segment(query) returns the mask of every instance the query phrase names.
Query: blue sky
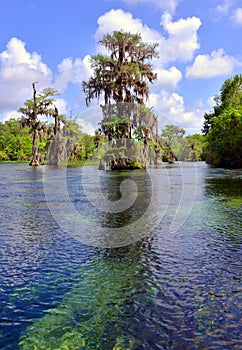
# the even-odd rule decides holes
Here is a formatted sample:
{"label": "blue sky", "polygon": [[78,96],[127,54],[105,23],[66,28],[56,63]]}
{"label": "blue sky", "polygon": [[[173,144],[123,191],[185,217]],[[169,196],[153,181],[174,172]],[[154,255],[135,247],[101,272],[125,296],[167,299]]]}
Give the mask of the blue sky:
{"label": "blue sky", "polygon": [[147,104],[154,107],[159,119],[160,129],[166,124],[173,124],[181,126],[190,134],[201,131],[204,113],[210,110],[214,104],[213,97],[218,94],[224,80],[242,72],[242,0],[86,0],[0,0],[0,120],[6,120],[12,117],[18,117],[17,111],[24,101],[32,96],[31,83],[38,80],[37,88],[39,92],[46,87],[53,87],[60,92],[56,103],[60,111],[68,117],[72,114],[86,132],[93,132],[101,118],[100,101],[94,101],[88,110],[85,106],[85,98],[81,89],[81,82],[88,79],[91,74],[89,58],[101,50],[98,42],[103,34],[120,29],[140,34],[145,42],[159,42],[160,58],[153,61],[154,68],[158,76],[157,82],[150,87],[150,98]]}

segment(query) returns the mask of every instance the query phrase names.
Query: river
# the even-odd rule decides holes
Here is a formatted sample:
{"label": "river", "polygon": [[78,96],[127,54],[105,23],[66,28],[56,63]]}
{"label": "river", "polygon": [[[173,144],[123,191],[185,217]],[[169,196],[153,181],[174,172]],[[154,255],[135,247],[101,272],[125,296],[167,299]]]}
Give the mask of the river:
{"label": "river", "polygon": [[[83,178],[83,167],[73,167],[46,172],[46,167],[32,168],[22,163],[0,164],[0,204],[1,216],[0,249],[0,350],[31,349],[101,349],[106,350],[205,349],[242,349],[242,344],[240,336],[241,292],[242,171],[210,168],[204,162],[166,164],[146,172],[140,170],[127,172],[100,172],[100,178],[88,166]],[[95,200],[96,183],[100,183],[110,210],[105,211],[89,202]],[[121,212],[115,209],[115,202],[125,197],[133,203]],[[120,183],[130,179],[136,183],[136,187],[129,187],[129,183],[120,190]],[[137,194],[137,200],[133,201],[132,192]]]}

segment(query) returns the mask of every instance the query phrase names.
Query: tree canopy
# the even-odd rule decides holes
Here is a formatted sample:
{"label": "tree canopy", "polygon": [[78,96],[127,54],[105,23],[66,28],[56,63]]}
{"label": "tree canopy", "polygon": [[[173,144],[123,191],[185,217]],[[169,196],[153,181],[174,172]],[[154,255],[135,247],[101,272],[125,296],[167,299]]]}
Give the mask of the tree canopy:
{"label": "tree canopy", "polygon": [[156,75],[153,71],[150,62],[153,57],[158,57],[158,53],[156,49],[158,45],[157,43],[151,44],[143,42],[140,34],[133,34],[120,31],[114,31],[113,33],[104,35],[100,43],[107,49],[107,55],[97,55],[91,57],[91,65],[93,69],[93,76],[87,82],[83,82],[82,86],[85,93],[87,106],[89,106],[92,99],[100,97],[103,92],[105,103],[121,102],[138,103],[143,104],[149,93],[148,82],[152,83],[156,80]]}
{"label": "tree canopy", "polygon": [[[149,140],[156,141],[157,125],[157,118],[151,110],[145,107],[145,101],[149,95],[149,89],[148,84],[154,82],[156,78],[151,62],[151,59],[158,56],[157,47],[158,43],[144,43],[141,38],[141,34],[133,34],[120,31],[114,31],[113,33],[104,35],[99,43],[106,49],[107,55],[101,55],[91,56],[91,65],[93,69],[93,74],[88,81],[82,83],[83,90],[86,95],[86,103],[88,107],[93,99],[103,97],[104,99],[104,105],[102,105],[103,118],[100,130],[106,139],[111,142],[118,139],[119,148],[115,143],[115,149],[108,150],[110,155],[106,157],[105,161],[110,169],[115,169],[128,167],[132,167],[134,162],[128,160],[128,156],[124,154],[123,150],[126,146],[126,140],[138,138],[144,145],[148,145]],[[141,167],[145,167],[147,162],[147,152],[142,152],[140,147],[137,143],[133,142],[133,155],[141,161]]]}
{"label": "tree canopy", "polygon": [[[40,148],[37,141],[41,141],[43,132],[47,130],[46,123],[43,123],[39,118],[41,115],[46,117],[51,116],[56,118],[54,119],[58,119],[58,111],[54,104],[55,99],[54,96],[58,93],[54,89],[48,88],[44,89],[41,93],[37,94],[35,83],[32,84],[33,90],[33,98],[25,101],[24,103],[24,107],[19,108],[19,112],[22,113],[22,122],[23,126],[27,125],[29,127],[32,134],[32,151],[30,165],[34,166],[38,166],[42,162]],[[58,126],[56,124],[55,129],[55,133]]]}
{"label": "tree canopy", "polygon": [[215,98],[216,103],[211,113],[205,113],[204,118],[205,119],[204,124],[203,131],[207,138],[207,154],[208,152],[207,162],[216,166],[231,168],[237,168],[242,167],[242,75],[235,75],[234,77],[225,81],[220,90],[220,95]]}

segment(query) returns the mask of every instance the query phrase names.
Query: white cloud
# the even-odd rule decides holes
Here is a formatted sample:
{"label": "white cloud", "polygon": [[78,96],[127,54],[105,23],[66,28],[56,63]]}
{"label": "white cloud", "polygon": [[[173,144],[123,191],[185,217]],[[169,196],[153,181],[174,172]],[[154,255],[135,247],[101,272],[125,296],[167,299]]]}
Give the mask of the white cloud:
{"label": "white cloud", "polygon": [[86,55],[83,59],[79,59],[77,58],[74,63],[73,76],[73,82],[80,83],[84,80],[90,77],[90,76],[93,72],[92,68],[91,67],[90,60],[91,56],[90,55]]}
{"label": "white cloud", "polygon": [[172,23],[172,16],[168,13],[166,13],[162,16],[161,23],[168,35],[168,39],[161,41],[161,55],[163,55],[163,59],[167,62],[176,60],[186,62],[192,59],[195,51],[200,47],[198,40],[197,32],[201,24],[201,20],[196,17],[189,17],[186,19],[182,18]]}
{"label": "white cloud", "polygon": [[232,16],[231,15],[231,20],[237,25],[242,26],[242,8],[239,8],[235,9]]}
{"label": "white cloud", "polygon": [[242,26],[242,8],[240,7],[236,7],[237,4],[240,3],[240,0],[223,0],[219,5],[209,11],[211,11],[212,18],[216,21],[221,20],[223,17],[227,17],[232,23],[238,26]]}
{"label": "white cloud", "polygon": [[230,11],[233,5],[234,1],[228,0],[224,0],[224,1],[219,4],[219,5],[215,7],[214,11],[216,15],[227,15]]}
{"label": "white cloud", "polygon": [[59,73],[55,80],[55,88],[60,92],[64,91],[67,87],[69,82],[71,81],[72,77],[73,63],[72,58],[66,58],[62,60],[62,61],[58,66],[58,71]]}
{"label": "white cloud", "polygon": [[179,0],[124,0],[124,2],[131,5],[135,5],[141,3],[150,3],[159,8],[171,11],[173,12],[177,6]]}
{"label": "white cloud", "polygon": [[214,101],[215,97],[216,96],[210,96],[207,100],[207,106],[210,108],[214,107],[215,103],[215,99]]}
{"label": "white cloud", "polygon": [[65,100],[61,98],[57,98],[54,104],[57,107],[59,114],[63,114],[66,115],[67,113],[67,104],[66,100]]}
{"label": "white cloud", "polygon": [[82,81],[88,79],[88,78],[92,73],[92,71],[90,63],[90,55],[86,55],[84,59],[76,58],[74,61],[71,57],[63,59],[61,63],[58,66],[58,71],[59,73],[57,77],[56,76],[55,85],[56,89],[60,92],[63,92],[67,87],[69,83],[70,82],[77,83],[81,84]]}
{"label": "white cloud", "polygon": [[87,120],[80,118],[78,118],[75,120],[76,122],[80,127],[82,132],[90,135],[95,135],[95,128],[91,123],[86,121]]}
{"label": "white cloud", "polygon": [[185,103],[183,97],[176,93],[170,93],[166,91],[162,91],[158,94],[150,94],[149,105],[154,107],[158,117],[159,130],[163,129],[167,124],[172,124],[177,125],[185,129],[188,134],[200,133],[203,123],[203,117],[206,110],[208,106],[204,106],[203,102],[200,100],[196,101],[192,106],[185,106]]}
{"label": "white cloud", "polygon": [[225,54],[223,49],[221,49],[212,52],[211,55],[198,55],[195,60],[192,66],[187,67],[186,72],[186,77],[191,78],[199,78],[203,79],[208,78],[212,78],[218,76],[231,74],[236,64],[236,60],[232,57]]}
{"label": "white cloud", "polygon": [[1,97],[0,104],[0,113],[13,110],[19,108],[27,98],[31,98],[32,94],[32,83],[38,80],[38,88],[41,89],[50,85],[52,79],[52,75],[51,71],[48,67],[42,60],[41,56],[34,52],[32,53],[27,52],[24,42],[16,38],[12,38],[8,43],[5,51],[0,54],[0,93]]}
{"label": "white cloud", "polygon": [[152,89],[155,88],[170,90],[174,90],[177,86],[178,82],[182,79],[182,73],[176,67],[172,66],[171,68],[167,70],[163,69],[155,69],[154,71],[157,75],[157,81],[153,84]]}
{"label": "white cloud", "polygon": [[[1,97],[0,104],[0,114],[3,120],[6,120],[12,117],[17,117],[21,116],[17,112],[18,108],[22,106],[25,100],[32,98],[32,83],[36,81],[37,82],[37,91],[39,92],[44,88],[54,86],[58,92],[64,92],[70,81],[80,83],[84,79],[90,75],[91,69],[89,60],[90,56],[89,55],[85,56],[83,60],[79,59],[66,58],[59,64],[58,69],[59,73],[56,78],[55,83],[53,83],[53,75],[51,71],[48,67],[42,60],[41,56],[35,52],[31,53],[26,50],[25,43],[19,39],[13,38],[7,43],[6,50],[0,53],[0,93]],[[61,98],[57,98],[55,103],[60,113],[65,115],[67,112],[67,102]]]}
{"label": "white cloud", "polygon": [[1,53],[0,57],[3,67],[7,67],[20,66],[37,71],[41,72],[44,76],[48,76],[51,73],[47,65],[42,62],[42,57],[35,52],[31,54],[26,51],[24,42],[14,37],[8,42],[7,47],[5,51]]}
{"label": "white cloud", "polygon": [[138,18],[134,19],[131,13],[127,13],[120,9],[115,10],[111,10],[99,17],[97,22],[99,27],[96,32],[95,37],[99,41],[104,34],[112,32],[116,30],[124,30],[128,32],[135,33],[141,33],[143,41],[152,42],[158,42],[160,39],[160,35],[157,31],[150,29],[147,25],[143,25],[142,21]]}
{"label": "white cloud", "polygon": [[2,119],[3,122],[10,120],[11,118],[16,119],[20,118],[21,116],[21,114],[14,110],[13,110],[11,111],[10,111],[4,114],[3,118]]}
{"label": "white cloud", "polygon": [[159,45],[160,59],[154,61],[158,67],[169,62],[179,61],[186,62],[192,59],[195,52],[199,47],[197,32],[201,24],[200,18],[193,17],[172,22],[172,18],[170,14],[166,13],[162,16],[161,24],[168,35],[166,39],[159,31],[153,30],[146,25],[145,26],[139,18],[133,18],[132,13],[127,13],[120,9],[117,10],[111,10],[98,18],[98,27],[95,36],[98,41],[104,34],[118,30],[124,30],[133,33],[140,33],[143,41],[148,42],[157,42]]}

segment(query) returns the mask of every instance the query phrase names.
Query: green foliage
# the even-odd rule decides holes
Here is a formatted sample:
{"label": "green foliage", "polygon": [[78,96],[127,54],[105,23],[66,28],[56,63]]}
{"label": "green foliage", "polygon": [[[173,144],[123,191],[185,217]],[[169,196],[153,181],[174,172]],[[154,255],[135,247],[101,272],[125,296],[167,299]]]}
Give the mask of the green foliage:
{"label": "green foliage", "polygon": [[162,130],[161,137],[165,140],[168,145],[169,147],[175,139],[181,138],[184,136],[185,132],[186,131],[178,126],[174,125],[167,125],[166,124],[165,129]]}
{"label": "green foliage", "polygon": [[[132,34],[128,32],[118,31],[114,31],[113,33],[104,35],[99,43],[106,48],[107,52],[106,56],[100,54],[91,57],[91,65],[93,69],[93,75],[87,82],[83,81],[82,86],[83,90],[86,95],[86,103],[88,107],[93,99],[98,98],[102,95],[104,98],[104,105],[102,106],[103,118],[100,131],[108,141],[113,142],[114,139],[122,139],[125,146],[126,144],[125,139],[131,139],[142,140],[146,146],[151,141],[156,143],[157,119],[149,109],[141,108],[134,111],[134,106],[139,106],[145,108],[144,101],[149,97],[149,90],[148,83],[153,83],[157,77],[150,62],[153,58],[158,56],[157,43],[148,44],[143,42],[140,34]],[[113,159],[110,154],[110,159],[105,159],[106,164],[111,169],[125,168],[125,164],[130,167],[126,157],[122,160]],[[136,164],[141,163],[144,168],[149,160],[145,158],[147,154],[143,153],[143,159],[136,160]]]}
{"label": "green foliage", "polygon": [[[27,161],[31,158],[32,141],[31,132],[28,126],[22,126],[21,120],[12,119],[4,123],[0,123],[0,161]],[[66,120],[62,130],[69,143],[73,142],[71,147],[72,151],[69,160],[73,164],[78,164],[89,159],[90,161],[94,153],[98,146],[104,144],[104,139],[97,130],[95,136],[82,133],[79,127],[74,120]],[[204,160],[204,155],[206,144],[204,135],[196,135],[181,137],[173,140],[172,146],[172,150],[176,157],[180,160],[190,161],[195,160],[195,161]],[[164,139],[159,139],[159,142],[153,142],[149,139],[149,147],[151,151],[154,147],[158,148],[163,155],[163,161],[168,161],[170,156],[169,152],[171,148]],[[51,140],[50,135],[53,131],[53,124],[47,124],[47,132],[43,133],[41,143],[39,140],[37,144],[43,155],[45,154],[48,144]],[[140,134],[142,130],[137,130],[133,133],[136,135],[136,140],[133,140],[134,146],[133,152],[141,156],[144,146]],[[106,124],[112,127],[120,127],[120,120],[115,118]],[[115,155],[121,156],[121,149],[117,150],[112,149],[113,160]],[[105,153],[99,156],[103,158],[109,154],[101,147]],[[141,163],[135,163],[134,168],[141,168]],[[127,123],[128,119],[124,117],[121,124]],[[154,153],[153,158],[156,157]]]}
{"label": "green foliage", "polygon": [[105,56],[100,54],[91,57],[91,65],[94,71],[93,76],[86,82],[82,82],[82,88],[86,95],[86,102],[88,106],[92,100],[99,97],[103,92],[104,96],[105,104],[116,102],[143,103],[144,99],[148,97],[149,91],[147,81],[151,83],[156,79],[156,74],[152,72],[152,66],[149,62],[152,58],[158,56],[157,48],[158,44],[150,44],[142,42],[140,34],[133,34],[120,31],[114,31],[113,33],[104,35],[100,42],[108,51],[109,56]]}
{"label": "green foliage", "polygon": [[[96,267],[98,262],[88,268],[88,273],[84,270],[78,270],[75,277],[77,283],[73,285],[72,289],[65,295],[61,304],[46,311],[45,315],[37,320],[25,330],[20,339],[19,348],[23,350],[37,349],[68,350],[84,349],[89,350],[129,350],[134,349],[135,345],[134,339],[123,331],[120,322],[127,299],[127,295],[119,292],[124,288],[124,283],[130,283],[127,279],[127,264],[121,262],[115,269],[111,263],[98,263],[101,268],[97,273]],[[129,266],[129,274],[135,272],[136,263],[132,262]]]}
{"label": "green foliage", "polygon": [[47,130],[46,124],[40,121],[39,117],[42,116],[48,117],[49,116],[55,117],[58,116],[58,111],[53,105],[55,100],[54,96],[58,94],[55,89],[49,88],[44,89],[41,93],[37,94],[35,84],[37,83],[32,83],[33,91],[33,98],[25,101],[24,103],[24,107],[19,108],[19,112],[22,113],[22,126],[28,126],[32,135],[32,145],[31,158],[30,165],[35,166],[39,166],[42,162],[44,145],[42,143],[43,133]]}
{"label": "green foliage", "polygon": [[219,117],[214,117],[212,121],[211,128],[207,135],[208,149],[208,153],[207,162],[216,166],[220,166],[228,168],[237,168],[242,167],[242,106],[237,108],[231,107],[227,108]]}
{"label": "green foliage", "polygon": [[190,135],[185,137],[184,139],[185,143],[182,154],[180,155],[180,159],[187,161],[204,161],[206,157],[206,137],[200,134],[193,134],[195,135]]}
{"label": "green foliage", "polygon": [[[31,128],[26,125],[22,125],[22,120],[18,119],[12,119],[3,123],[0,122],[0,161],[27,161],[31,158],[32,148],[32,143]],[[71,146],[72,150],[70,158],[71,163],[89,159],[91,158],[93,153],[97,146],[94,136],[83,134],[74,120],[67,120],[63,128],[63,132],[69,143],[73,142]],[[46,124],[46,131],[41,134],[41,139],[37,140],[37,146],[44,159],[48,146],[51,141],[51,135],[53,132],[53,124]]]}
{"label": "green foliage", "polygon": [[166,125],[165,129],[163,129],[160,138],[160,146],[163,152],[162,157],[163,161],[173,162],[174,160],[185,161],[200,161],[205,160],[206,139],[203,135],[199,134],[190,135],[185,137],[185,130],[175,125]]}
{"label": "green foliage", "polygon": [[215,166],[219,166],[229,168],[238,168],[242,167],[242,75],[236,75],[232,78],[226,80],[222,86],[220,96],[215,98],[216,104],[213,108],[213,112],[204,114],[205,121],[203,131],[206,136],[207,142],[207,162]]}
{"label": "green foliage", "polygon": [[31,155],[32,141],[31,137],[29,134],[29,127],[23,127],[20,120],[11,119],[4,123],[0,123],[0,161],[25,161],[29,159]]}
{"label": "green foliage", "polygon": [[95,141],[95,137],[90,135],[86,134],[79,133],[79,135],[75,144],[73,148],[73,150],[71,154],[70,161],[84,161],[88,159],[91,159],[94,152],[96,148]]}
{"label": "green foliage", "polygon": [[163,161],[167,161],[171,163],[172,163],[176,160],[180,160],[179,156],[181,152],[181,148],[183,148],[183,141],[181,141],[181,140],[185,133],[185,130],[179,127],[180,126],[171,125],[167,125],[166,124],[165,129],[162,130],[161,135],[163,154]]}

